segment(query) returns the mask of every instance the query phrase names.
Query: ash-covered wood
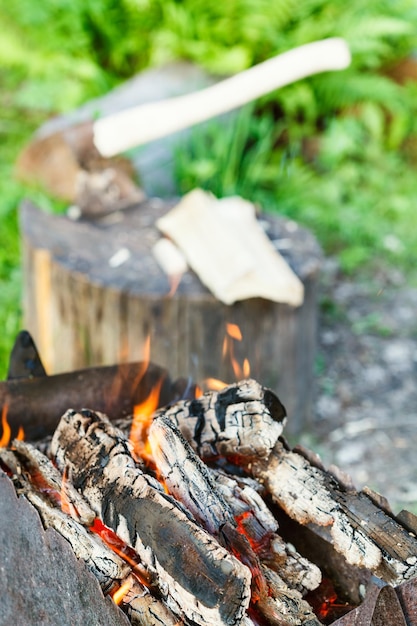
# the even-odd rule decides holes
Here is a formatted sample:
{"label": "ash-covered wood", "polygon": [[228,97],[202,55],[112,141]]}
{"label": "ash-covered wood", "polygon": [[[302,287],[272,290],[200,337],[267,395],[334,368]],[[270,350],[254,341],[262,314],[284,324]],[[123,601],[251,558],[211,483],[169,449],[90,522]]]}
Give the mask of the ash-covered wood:
{"label": "ash-covered wood", "polygon": [[[270,545],[273,539],[280,539],[274,532],[277,528],[277,524],[257,493],[245,486],[245,494],[231,478],[228,483],[229,490],[221,489],[221,482],[215,480],[214,472],[210,472],[166,415],[161,415],[152,422],[149,434],[153,458],[167,485],[169,491],[187,507],[205,528],[223,540],[230,550],[245,562],[252,571],[252,596],[253,610],[259,613],[272,626],[286,624],[316,623],[311,607],[302,601],[300,594],[295,588],[291,590],[280,577],[271,574],[268,579],[274,584],[269,584],[263,573],[269,569],[261,566],[261,552],[272,553]],[[310,583],[317,587],[321,579],[319,570],[305,561],[304,578],[310,577]],[[300,584],[300,561],[296,561],[298,566],[291,574],[296,584]],[[284,569],[288,575],[293,564],[281,558],[285,562]],[[277,567],[280,559],[269,558]],[[251,509],[258,512],[259,520]],[[315,583],[313,569],[316,576]]]}
{"label": "ash-covered wood", "polygon": [[270,590],[270,594],[262,598],[258,605],[258,609],[261,614],[268,619],[268,623],[272,626],[322,626],[320,622],[309,604],[303,600],[301,593],[296,590],[289,588],[276,572],[264,566],[262,570]]}
{"label": "ash-covered wood", "polygon": [[23,497],[18,498],[12,483],[8,477],[0,469],[0,553],[1,585],[0,626],[9,626],[17,624],[27,626],[85,626],[90,623],[96,626],[129,626],[129,621],[112,601],[104,598],[97,580],[75,556],[71,547],[59,534],[52,529],[43,530],[40,518],[33,506]]}
{"label": "ash-covered wood", "polygon": [[[182,507],[171,497],[164,493],[159,483],[139,470],[133,461],[126,439],[107,419],[89,411],[69,411],[63,416],[52,440],[51,451],[61,469],[68,466],[75,486],[85,497],[104,523],[135,549],[167,605],[175,614],[181,615],[198,624],[238,624],[247,608],[250,597],[250,574],[248,569],[219,545],[217,541],[196,525]],[[101,476],[97,477],[97,467],[101,467]]]}
{"label": "ash-covered wood", "polygon": [[140,584],[132,574],[127,580],[129,585],[129,589],[123,599],[123,608],[130,620],[132,626],[180,626],[185,623],[176,616],[157,598],[152,595],[147,588]]}
{"label": "ash-covered wood", "polygon": [[218,456],[235,459],[242,456],[246,459],[267,457],[281,434],[286,420],[286,411],[275,393],[263,387],[252,378],[230,385],[219,391],[208,391],[198,399],[180,401],[170,407],[162,409],[155,416],[163,414],[171,419],[202,459],[209,459]]}
{"label": "ash-covered wood", "polygon": [[70,480],[63,481],[62,475],[49,459],[32,445],[23,441],[13,440],[13,448],[18,458],[21,462],[30,480],[38,486],[39,491],[46,493],[59,501],[58,504],[63,507],[63,500],[66,506],[71,509],[73,517],[76,517],[83,525],[91,525],[96,515],[86,501],[73,486]]}
{"label": "ash-covered wood", "polygon": [[417,539],[407,531],[392,517],[374,503],[365,493],[347,489],[338,483],[334,477],[312,465],[302,455],[286,450],[279,441],[268,459],[255,461],[250,467],[253,476],[260,480],[275,502],[292,518],[302,524],[312,525],[316,532],[332,543],[337,551],[344,555],[348,563],[371,570],[384,580],[393,584],[399,584],[417,575]]}
{"label": "ash-covered wood", "polygon": [[217,535],[221,527],[226,523],[234,524],[234,518],[227,502],[223,497],[207,467],[194,451],[168,416],[163,414],[153,420],[149,432],[149,440],[152,451],[152,456],[159,473],[166,483],[169,493],[179,500],[202,526],[213,535]]}
{"label": "ash-covered wood", "polygon": [[256,489],[252,486],[250,480],[236,478],[217,470],[210,470],[216,482],[217,488],[223,495],[232,511],[233,516],[258,555],[262,563],[277,572],[289,588],[296,589],[303,592],[317,588],[321,581],[321,573],[319,568],[297,552],[293,546],[286,543],[278,533],[278,524],[275,518]]}
{"label": "ash-covered wood", "polygon": [[239,529],[249,541],[246,551],[251,545],[259,559],[267,561],[269,566],[277,570],[284,579],[294,588],[302,590],[317,588],[321,580],[320,570],[286,545],[276,532],[279,525],[258,493],[248,485],[239,486],[238,480],[218,471],[210,470],[195,453],[169,418],[162,414],[153,420],[149,433],[149,438],[154,462],[170,493],[178,500],[183,503],[205,529],[217,536],[223,525],[227,523]]}
{"label": "ash-covered wood", "polygon": [[[13,479],[17,493],[24,496],[37,509],[45,528],[52,528],[69,542],[76,557],[84,562],[97,579],[104,593],[109,593],[128,583],[128,593],[123,599],[123,609],[130,619],[132,626],[178,626],[178,618],[166,607],[162,601],[151,594],[148,588],[139,582],[138,577],[142,574],[137,565],[129,559],[129,563],[112,549],[106,545],[98,534],[86,528],[83,524],[92,523],[92,520],[83,518],[82,524],[56,505],[58,493],[54,491],[55,483],[42,484],[38,476],[34,477],[29,472],[29,480],[25,476],[29,470],[37,470],[35,465],[22,467],[15,452],[0,448],[0,460],[6,468],[16,473]],[[36,451],[35,456],[37,462],[43,469],[53,464],[45,456],[42,462],[39,458],[43,455]],[[26,444],[29,448],[23,450],[27,457],[32,458],[33,447]],[[71,513],[78,517],[78,512],[74,505]],[[43,470],[43,475],[48,475],[48,471]],[[21,443],[15,441],[14,446]]]}

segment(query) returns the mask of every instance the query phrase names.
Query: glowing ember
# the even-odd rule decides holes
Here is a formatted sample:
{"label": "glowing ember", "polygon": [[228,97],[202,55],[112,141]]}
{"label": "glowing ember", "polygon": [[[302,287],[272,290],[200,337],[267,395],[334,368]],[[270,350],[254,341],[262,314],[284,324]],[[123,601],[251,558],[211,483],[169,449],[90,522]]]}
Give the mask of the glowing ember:
{"label": "glowing ember", "polygon": [[105,526],[97,517],[90,529],[90,530],[99,536],[109,548],[119,556],[131,566],[136,577],[143,585],[150,586],[152,581],[151,581],[149,573],[141,566],[139,558],[134,549],[127,544],[111,529]]}
{"label": "glowing ember", "polygon": [[130,590],[132,585],[132,581],[130,580],[126,580],[111,596],[114,602],[118,605],[120,605],[126,595]]}
{"label": "glowing ember", "polygon": [[261,539],[262,540],[255,540],[247,530],[248,526],[250,529],[250,524],[254,517],[253,513],[250,511],[246,511],[234,517],[237,525],[238,532],[245,536],[249,542],[249,543],[256,554],[261,555],[264,551],[267,552],[270,550],[271,540],[271,533],[265,533]]}
{"label": "glowing ember", "polygon": [[8,409],[6,405],[3,407],[2,416],[2,436],[0,440],[0,447],[5,447],[9,445],[11,434],[11,430],[7,420],[7,413]]}
{"label": "glowing ember", "polygon": [[319,587],[315,590],[307,594],[305,598],[312,607],[318,618],[325,624],[330,624],[347,613],[355,607],[347,603],[341,602],[334,588],[332,582],[324,577]]}

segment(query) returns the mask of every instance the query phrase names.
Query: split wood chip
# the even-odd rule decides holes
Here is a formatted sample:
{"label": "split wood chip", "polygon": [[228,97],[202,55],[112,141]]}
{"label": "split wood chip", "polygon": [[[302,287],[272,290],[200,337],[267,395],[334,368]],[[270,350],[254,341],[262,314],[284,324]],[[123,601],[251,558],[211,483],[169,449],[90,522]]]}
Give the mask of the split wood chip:
{"label": "split wood chip", "polygon": [[232,304],[237,301],[257,297],[289,304],[296,307],[303,303],[304,289],[301,281],[274,247],[267,236],[257,222],[254,210],[248,208],[249,203],[239,198],[226,199],[218,201],[210,194],[199,189],[195,189],[182,198],[179,204],[157,222],[158,228],[175,242],[185,256],[191,267],[216,298],[226,304]]}
{"label": "split wood chip", "polygon": [[152,253],[157,262],[166,275],[170,277],[175,277],[180,276],[186,272],[188,268],[187,262],[184,255],[174,243],[170,239],[163,237],[155,243],[152,249]]}

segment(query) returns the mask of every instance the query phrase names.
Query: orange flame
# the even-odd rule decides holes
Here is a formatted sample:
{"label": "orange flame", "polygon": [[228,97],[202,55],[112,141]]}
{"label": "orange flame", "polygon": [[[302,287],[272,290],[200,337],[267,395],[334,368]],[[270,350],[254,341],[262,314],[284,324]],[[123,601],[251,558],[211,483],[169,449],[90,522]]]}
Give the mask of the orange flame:
{"label": "orange flame", "polygon": [[201,387],[199,385],[195,385],[194,397],[197,399],[201,397],[203,395],[203,391]]}
{"label": "orange flame", "polygon": [[0,447],[6,447],[10,443],[11,433],[11,429],[7,420],[8,406],[4,405],[3,407],[1,420],[2,424],[2,436],[0,440]]}
{"label": "orange flame", "polygon": [[62,511],[74,519],[79,520],[79,515],[77,509],[71,501],[68,495],[68,474],[66,466],[63,472],[62,479],[62,483],[60,495],[61,507]]}
{"label": "orange flame", "polygon": [[214,378],[206,378],[204,382],[206,387],[210,390],[216,391],[220,391],[227,386],[227,383],[218,379]]}
{"label": "orange flame", "polygon": [[114,592],[111,596],[114,602],[118,605],[120,605],[127,594],[130,591],[132,584],[133,581],[128,579]]}
{"label": "orange flame", "polygon": [[100,519],[96,518],[93,523],[88,529],[98,535],[108,547],[132,567],[133,572],[138,579],[143,585],[150,586],[152,581],[150,573],[142,566],[138,555],[135,550],[124,541],[111,529],[104,524]]}
{"label": "orange flame", "polygon": [[160,379],[151,391],[146,399],[140,404],[135,406],[131,429],[129,439],[133,448],[133,453],[136,457],[141,459],[148,463],[152,463],[152,457],[150,445],[148,439],[148,433],[152,420],[152,416],[158,407],[159,403],[160,393],[163,379]]}
{"label": "orange flame", "polygon": [[234,346],[233,341],[242,341],[242,334],[238,325],[230,323],[226,323],[226,335],[223,342],[222,353],[223,358],[226,358],[228,354],[233,370],[235,381],[250,377],[250,365],[248,359],[245,357],[242,367],[235,357],[234,352]]}
{"label": "orange flame", "polygon": [[240,341],[242,340],[242,334],[240,329],[238,325],[236,324],[230,323],[226,323],[226,329],[227,335],[233,339]]}

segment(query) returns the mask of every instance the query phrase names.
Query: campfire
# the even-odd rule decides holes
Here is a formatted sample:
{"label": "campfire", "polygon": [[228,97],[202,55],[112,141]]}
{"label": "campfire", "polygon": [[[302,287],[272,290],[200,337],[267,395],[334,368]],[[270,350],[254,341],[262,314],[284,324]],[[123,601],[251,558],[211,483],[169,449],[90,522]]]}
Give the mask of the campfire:
{"label": "campfire", "polygon": [[[23,501],[36,509],[45,528],[55,530],[70,544],[73,554],[98,581],[97,600],[105,611],[110,610],[109,597],[121,625],[127,617],[132,625],[316,626],[325,625],[416,624],[417,518],[405,510],[395,517],[384,498],[368,489],[358,492],[338,468],[324,468],[315,454],[300,447],[291,450],[285,440],[286,410],[275,393],[251,378],[205,391],[186,380],[171,382],[166,371],[147,363],[46,377],[18,378],[0,383],[3,437],[0,442],[0,492],[12,484],[18,500],[12,505],[18,507]],[[59,416],[56,397],[44,414],[42,393],[47,382],[61,404],[72,401]],[[38,420],[31,424],[32,398],[42,397]],[[74,584],[82,585],[83,575],[74,565]],[[26,431],[10,441],[20,425]],[[84,408],[83,389],[91,408]],[[23,410],[25,394],[29,400],[28,411]],[[96,388],[92,380],[103,380],[103,386]],[[114,396],[125,393],[122,405]],[[111,618],[96,623],[117,623]],[[18,606],[14,622],[19,623]]]}

